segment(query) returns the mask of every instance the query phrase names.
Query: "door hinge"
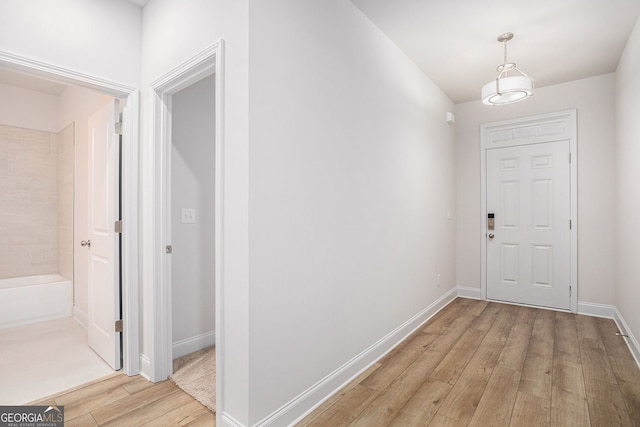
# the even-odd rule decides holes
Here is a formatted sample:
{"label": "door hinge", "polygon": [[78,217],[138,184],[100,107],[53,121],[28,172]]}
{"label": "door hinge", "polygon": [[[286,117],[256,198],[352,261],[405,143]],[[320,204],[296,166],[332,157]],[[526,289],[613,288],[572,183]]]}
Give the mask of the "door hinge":
{"label": "door hinge", "polygon": [[571,299],[572,293],[572,288],[570,285],[569,290],[569,295]]}
{"label": "door hinge", "polygon": [[116,333],[124,331],[123,330],[123,320],[121,319],[115,321],[115,331]]}
{"label": "door hinge", "polygon": [[572,229],[572,221],[570,218],[569,222],[570,230]]}
{"label": "door hinge", "polygon": [[115,233],[121,234],[122,232],[122,220],[117,220],[116,222],[115,220],[114,227]]}
{"label": "door hinge", "polygon": [[572,163],[572,155],[573,154],[569,153],[569,163]]}
{"label": "door hinge", "polygon": [[122,122],[120,121],[121,122],[116,122],[114,127],[115,129],[115,133],[118,135],[122,135]]}

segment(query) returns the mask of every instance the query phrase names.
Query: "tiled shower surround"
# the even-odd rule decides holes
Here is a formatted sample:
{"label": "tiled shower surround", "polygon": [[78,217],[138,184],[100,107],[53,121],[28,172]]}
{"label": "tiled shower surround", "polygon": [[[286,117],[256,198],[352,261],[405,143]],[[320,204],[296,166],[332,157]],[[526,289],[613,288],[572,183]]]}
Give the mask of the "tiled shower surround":
{"label": "tiled shower surround", "polygon": [[73,184],[74,174],[74,124],[70,124],[57,134],[57,187],[58,193],[57,216],[57,227],[58,237],[57,241],[58,257],[58,273],[63,276],[69,279],[73,279],[73,228],[74,190]]}
{"label": "tiled shower surround", "polygon": [[[4,278],[56,273],[69,277],[72,270],[72,250],[73,150],[73,124],[66,128],[59,134],[0,125],[0,278]],[[58,159],[59,147],[61,152],[60,163]]]}

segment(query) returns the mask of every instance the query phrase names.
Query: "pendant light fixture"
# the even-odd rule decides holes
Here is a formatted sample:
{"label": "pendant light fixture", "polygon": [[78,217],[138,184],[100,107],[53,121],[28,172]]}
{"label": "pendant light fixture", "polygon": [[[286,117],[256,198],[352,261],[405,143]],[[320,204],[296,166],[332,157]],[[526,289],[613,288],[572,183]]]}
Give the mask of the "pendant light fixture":
{"label": "pendant light fixture", "polygon": [[504,44],[504,63],[497,67],[498,75],[496,79],[483,86],[482,91],[482,102],[487,105],[503,105],[513,103],[524,99],[533,95],[533,90],[534,84],[533,79],[517,68],[515,63],[507,61],[507,42],[513,38],[513,33],[503,33],[496,40]]}

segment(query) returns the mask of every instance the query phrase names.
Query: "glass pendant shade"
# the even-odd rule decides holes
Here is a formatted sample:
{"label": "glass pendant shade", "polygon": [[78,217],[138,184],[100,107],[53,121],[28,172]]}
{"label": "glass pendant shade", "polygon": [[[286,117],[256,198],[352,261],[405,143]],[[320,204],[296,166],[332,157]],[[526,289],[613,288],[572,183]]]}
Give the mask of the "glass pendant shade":
{"label": "glass pendant shade", "polygon": [[524,76],[512,76],[508,77],[502,77],[485,84],[482,89],[482,102],[486,105],[500,105],[512,103],[522,100],[529,96],[533,96],[533,82],[531,78]]}

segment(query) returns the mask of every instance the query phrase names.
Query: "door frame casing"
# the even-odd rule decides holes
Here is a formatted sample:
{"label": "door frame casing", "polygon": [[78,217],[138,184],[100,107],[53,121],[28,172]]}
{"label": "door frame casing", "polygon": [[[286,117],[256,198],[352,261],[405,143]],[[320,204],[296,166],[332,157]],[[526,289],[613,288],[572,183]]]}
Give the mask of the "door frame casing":
{"label": "door frame casing", "polygon": [[[224,285],[223,264],[223,205],[224,173],[223,169],[224,141],[223,115],[224,85],[224,40],[221,39],[156,80],[151,85],[153,92],[153,123],[151,140],[155,141],[154,178],[156,184],[154,194],[154,205],[157,215],[153,226],[154,234],[153,254],[154,268],[154,283],[158,291],[153,294],[153,308],[152,343],[149,355],[152,381],[165,380],[172,373],[172,319],[171,296],[171,264],[164,247],[170,243],[171,233],[170,213],[171,207],[171,106],[172,95],[200,80],[211,75],[215,75],[215,161],[214,165],[215,225],[215,255],[214,259],[215,283],[215,312],[216,388],[222,391],[224,359],[223,294]],[[216,393],[216,408],[223,408],[222,393]]]}
{"label": "door frame casing", "polygon": [[[496,122],[480,124],[481,208],[481,296],[482,300],[487,300],[487,218],[487,179],[486,158],[487,150],[491,149],[569,140],[571,161],[570,166],[570,218],[571,222],[570,237],[570,285],[571,289],[570,302],[570,311],[576,313],[578,308],[577,232],[578,230],[577,209],[577,111],[573,109],[564,111],[543,114]],[[510,129],[519,129],[520,131],[516,136]],[[545,130],[540,132],[540,126]]]}
{"label": "door frame casing", "polygon": [[122,210],[122,238],[121,261],[123,340],[123,372],[128,375],[137,375],[140,371],[139,294],[139,208],[138,204],[139,196],[139,115],[140,95],[138,89],[130,86],[73,70],[24,57],[0,50],[0,66],[2,67],[59,82],[86,88],[123,100],[122,119],[123,126],[122,131],[122,192],[121,196]]}

